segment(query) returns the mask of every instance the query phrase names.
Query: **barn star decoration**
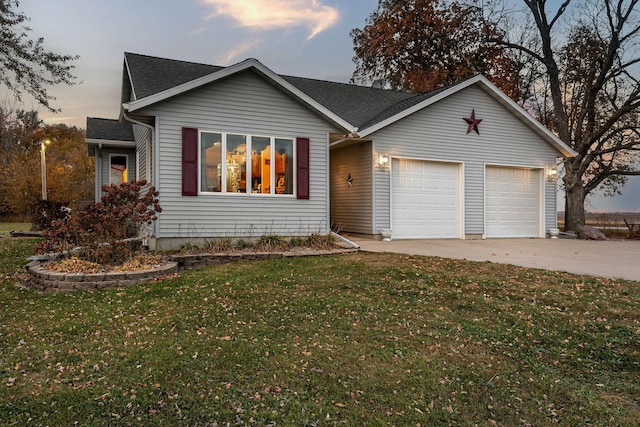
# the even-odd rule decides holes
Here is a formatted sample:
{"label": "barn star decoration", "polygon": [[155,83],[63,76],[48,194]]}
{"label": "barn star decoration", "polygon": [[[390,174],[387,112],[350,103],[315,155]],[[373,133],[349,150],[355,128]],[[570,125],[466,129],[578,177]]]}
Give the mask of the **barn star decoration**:
{"label": "barn star decoration", "polygon": [[471,131],[475,131],[479,136],[479,131],[478,126],[482,121],[484,119],[477,119],[475,115],[475,111],[476,110],[472,109],[471,117],[467,118],[463,118],[463,119],[468,125],[467,134],[471,132]]}

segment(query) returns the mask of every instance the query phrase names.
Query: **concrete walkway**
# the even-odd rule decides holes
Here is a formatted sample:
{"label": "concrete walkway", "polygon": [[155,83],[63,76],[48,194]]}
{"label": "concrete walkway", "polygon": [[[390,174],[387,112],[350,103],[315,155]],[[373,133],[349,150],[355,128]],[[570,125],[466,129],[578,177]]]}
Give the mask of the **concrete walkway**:
{"label": "concrete walkway", "polygon": [[640,240],[591,241],[570,239],[498,239],[476,240],[396,240],[388,242],[345,236],[353,242],[360,245],[362,251],[398,253],[480,261],[486,261],[535,268],[604,277],[619,278],[640,281]]}

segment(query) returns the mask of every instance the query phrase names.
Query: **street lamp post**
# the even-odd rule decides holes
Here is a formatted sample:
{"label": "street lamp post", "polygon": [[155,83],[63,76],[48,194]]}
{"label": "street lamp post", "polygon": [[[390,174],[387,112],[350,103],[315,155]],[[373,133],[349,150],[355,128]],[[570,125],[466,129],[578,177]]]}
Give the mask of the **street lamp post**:
{"label": "street lamp post", "polygon": [[46,146],[52,142],[48,139],[41,141],[41,165],[42,187],[42,199],[47,200],[46,176],[46,156],[45,152],[46,150]]}

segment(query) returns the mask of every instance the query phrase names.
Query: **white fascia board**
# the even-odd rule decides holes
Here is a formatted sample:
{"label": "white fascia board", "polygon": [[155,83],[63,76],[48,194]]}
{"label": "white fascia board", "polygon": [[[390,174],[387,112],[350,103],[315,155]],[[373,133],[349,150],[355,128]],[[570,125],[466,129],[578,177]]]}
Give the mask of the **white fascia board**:
{"label": "white fascia board", "polygon": [[142,99],[122,104],[123,108],[130,113],[140,109],[205,85],[235,74],[248,69],[253,68],[282,88],[325,117],[339,126],[350,132],[354,132],[357,128],[329,110],[285,80],[267,67],[255,59],[251,58],[218,71],[183,84],[166,90]]}
{"label": "white fascia board", "polygon": [[253,59],[255,68],[283,89],[302,101],[305,104],[345,130],[350,133],[356,133],[357,128],[353,125],[331,111],[303,92],[255,59]]}
{"label": "white fascia board", "polygon": [[133,87],[131,75],[128,62],[127,59],[127,55],[125,55],[124,58],[126,69],[128,79],[130,88],[131,88],[131,92],[134,99],[138,99],[137,98],[135,91],[135,88]]}
{"label": "white fascia board", "polygon": [[365,137],[422,109],[475,84],[479,86],[502,104],[540,135],[566,157],[573,157],[578,154],[548,129],[535,119],[525,110],[506,95],[484,77],[480,75],[476,76],[449,88],[393,116],[370,127],[359,131],[358,133],[361,137]]}
{"label": "white fascia board", "polygon": [[136,144],[132,141],[110,140],[104,139],[100,139],[86,138],[84,142],[88,145],[101,145],[111,147],[131,148],[135,148]]}
{"label": "white fascia board", "polygon": [[524,108],[519,105],[500,90],[486,78],[482,76],[477,76],[479,85],[483,89],[500,102],[546,140],[566,157],[575,157],[578,153],[576,152],[552,132],[527,112]]}
{"label": "white fascia board", "polygon": [[475,77],[458,84],[460,85],[453,86],[431,97],[384,120],[368,128],[359,131],[358,133],[361,137],[365,137],[416,112],[445,98],[475,83]]}

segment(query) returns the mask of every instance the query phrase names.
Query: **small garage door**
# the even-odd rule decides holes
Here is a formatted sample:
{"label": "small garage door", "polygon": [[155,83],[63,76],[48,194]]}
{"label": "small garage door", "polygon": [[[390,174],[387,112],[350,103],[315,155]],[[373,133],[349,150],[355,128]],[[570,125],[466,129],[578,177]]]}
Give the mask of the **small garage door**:
{"label": "small garage door", "polygon": [[459,164],[409,160],[394,159],[392,166],[392,237],[397,238],[459,238]]}
{"label": "small garage door", "polygon": [[485,237],[538,237],[540,233],[540,187],[541,171],[537,169],[531,169],[500,167],[486,167],[485,214]]}

